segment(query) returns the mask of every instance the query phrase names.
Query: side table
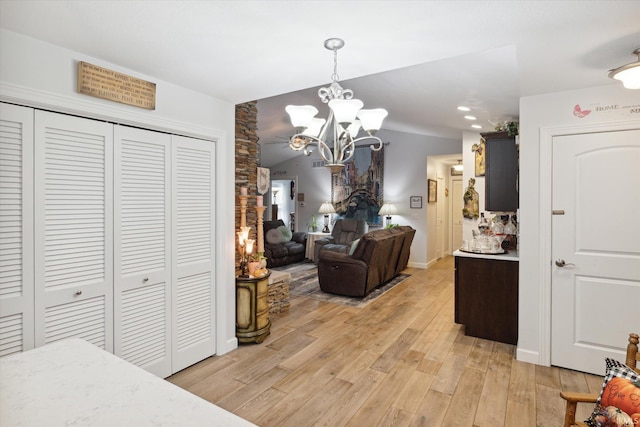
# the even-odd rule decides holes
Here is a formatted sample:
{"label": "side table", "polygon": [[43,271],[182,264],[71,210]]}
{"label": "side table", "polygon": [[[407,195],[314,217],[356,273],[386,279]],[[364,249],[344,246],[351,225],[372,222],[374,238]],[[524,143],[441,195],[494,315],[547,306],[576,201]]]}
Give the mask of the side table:
{"label": "side table", "polygon": [[314,262],[314,249],[315,241],[331,235],[331,233],[315,232],[308,232],[307,235],[306,248],[305,257],[310,260]]}
{"label": "side table", "polygon": [[269,271],[266,275],[257,278],[251,277],[236,277],[236,335],[239,343],[250,343],[248,342],[262,343],[266,337],[270,332],[270,328],[268,296],[268,285],[271,272]]}

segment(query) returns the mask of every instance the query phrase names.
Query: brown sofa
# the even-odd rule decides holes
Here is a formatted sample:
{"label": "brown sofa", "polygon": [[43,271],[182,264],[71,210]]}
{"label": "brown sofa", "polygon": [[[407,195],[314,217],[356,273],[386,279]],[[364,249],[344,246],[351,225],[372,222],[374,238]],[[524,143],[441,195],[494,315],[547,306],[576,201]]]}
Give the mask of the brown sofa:
{"label": "brown sofa", "polygon": [[318,263],[318,276],[320,289],[325,292],[341,295],[357,297],[364,297],[377,287],[390,280],[406,268],[409,258],[411,244],[415,235],[415,229],[409,226],[400,226],[385,230],[378,230],[370,232],[361,237],[352,254],[348,254],[330,251],[321,251]]}
{"label": "brown sofa", "polygon": [[264,255],[267,260],[267,267],[269,268],[281,266],[302,261],[305,259],[307,232],[295,232],[291,233],[291,240],[285,240],[275,243],[271,243],[268,234],[271,231],[286,226],[282,220],[277,220],[273,221],[263,221],[264,243]]}

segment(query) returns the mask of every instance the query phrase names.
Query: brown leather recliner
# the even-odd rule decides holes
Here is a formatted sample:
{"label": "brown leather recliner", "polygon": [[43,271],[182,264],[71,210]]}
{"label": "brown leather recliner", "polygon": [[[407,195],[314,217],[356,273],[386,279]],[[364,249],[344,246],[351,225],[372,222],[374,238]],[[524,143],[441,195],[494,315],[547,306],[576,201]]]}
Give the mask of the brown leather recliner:
{"label": "brown leather recliner", "polygon": [[368,230],[368,225],[366,220],[348,219],[340,219],[335,222],[331,235],[314,242],[314,259],[317,264],[321,252],[325,250],[344,253],[349,253],[352,243],[363,236]]}
{"label": "brown leather recliner", "polygon": [[415,235],[415,229],[409,226],[401,226],[386,230],[378,230],[370,232],[362,236],[352,255],[338,252],[322,251],[318,262],[318,273],[319,285],[322,291],[347,296],[364,297],[377,287],[390,280],[407,267],[411,244]]}

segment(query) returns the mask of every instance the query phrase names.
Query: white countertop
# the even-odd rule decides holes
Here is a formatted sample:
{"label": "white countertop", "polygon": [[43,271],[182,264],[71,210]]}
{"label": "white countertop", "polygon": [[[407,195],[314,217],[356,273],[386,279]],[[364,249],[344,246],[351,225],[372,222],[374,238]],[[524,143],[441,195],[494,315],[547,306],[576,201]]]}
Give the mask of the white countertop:
{"label": "white countertop", "polygon": [[255,425],[87,342],[80,339],[67,339],[24,352],[0,358],[0,423],[1,427],[24,426],[45,426],[49,427],[66,426],[117,427],[170,426],[182,427],[193,426],[253,426]]}
{"label": "white countertop", "polygon": [[491,259],[498,260],[515,261],[519,261],[519,255],[518,251],[514,250],[509,250],[508,252],[501,254],[492,254],[478,253],[464,252],[460,250],[456,250],[453,254],[455,256],[474,258]]}

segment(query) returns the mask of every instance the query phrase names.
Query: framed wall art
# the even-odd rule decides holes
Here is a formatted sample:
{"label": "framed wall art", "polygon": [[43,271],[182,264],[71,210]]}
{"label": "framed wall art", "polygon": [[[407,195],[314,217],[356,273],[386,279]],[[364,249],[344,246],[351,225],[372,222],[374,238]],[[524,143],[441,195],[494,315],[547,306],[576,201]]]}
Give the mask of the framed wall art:
{"label": "framed wall art", "polygon": [[383,203],[383,181],[384,147],[379,151],[370,150],[369,145],[356,147],[354,155],[351,160],[346,163],[344,168],[338,173],[332,175],[332,202],[337,214],[337,218],[344,218],[365,219],[370,226],[382,226],[382,217],[377,214]]}
{"label": "framed wall art", "polygon": [[436,180],[428,179],[428,203],[433,203],[437,202],[437,182]]}
{"label": "framed wall art", "polygon": [[414,209],[418,209],[422,208],[422,196],[410,196],[410,208]]}

